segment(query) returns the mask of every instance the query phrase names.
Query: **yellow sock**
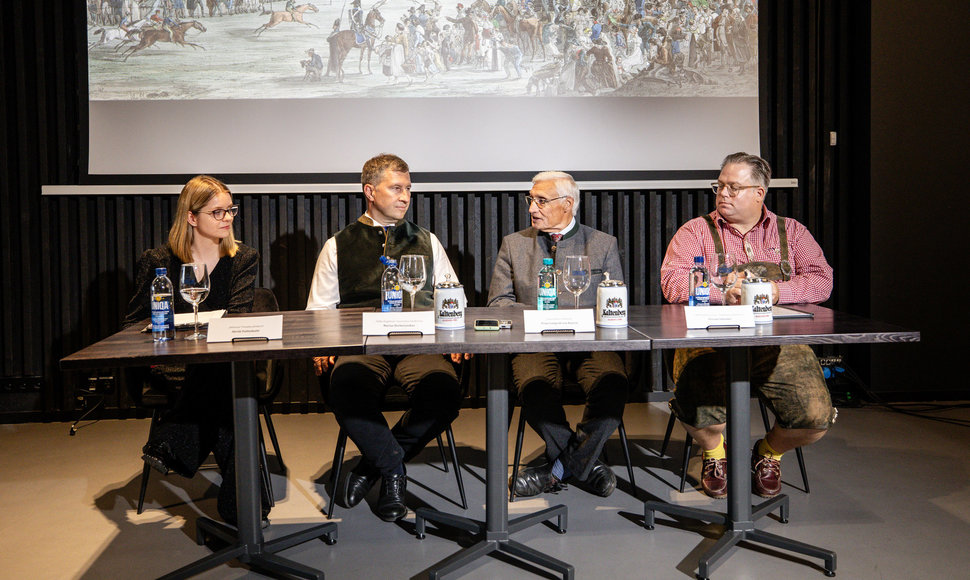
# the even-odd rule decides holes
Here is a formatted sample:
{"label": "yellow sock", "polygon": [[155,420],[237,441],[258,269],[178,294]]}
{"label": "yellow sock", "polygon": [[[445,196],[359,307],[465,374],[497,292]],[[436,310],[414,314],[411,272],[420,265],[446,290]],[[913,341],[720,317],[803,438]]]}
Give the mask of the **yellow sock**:
{"label": "yellow sock", "polygon": [[766,437],[759,442],[757,451],[761,456],[766,457],[777,460],[779,460],[782,458],[783,454],[775,451],[768,443]]}
{"label": "yellow sock", "polygon": [[710,450],[703,450],[703,459],[726,459],[726,454],[723,434],[721,436],[721,441],[714,449]]}

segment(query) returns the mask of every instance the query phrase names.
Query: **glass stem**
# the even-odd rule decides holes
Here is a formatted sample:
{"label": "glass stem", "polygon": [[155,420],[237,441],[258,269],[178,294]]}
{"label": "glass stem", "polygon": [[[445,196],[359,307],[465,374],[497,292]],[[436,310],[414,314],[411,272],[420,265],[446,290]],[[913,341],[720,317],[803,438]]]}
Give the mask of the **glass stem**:
{"label": "glass stem", "polygon": [[195,335],[197,338],[199,333],[198,328],[198,305],[199,304],[195,303],[193,304],[194,316]]}

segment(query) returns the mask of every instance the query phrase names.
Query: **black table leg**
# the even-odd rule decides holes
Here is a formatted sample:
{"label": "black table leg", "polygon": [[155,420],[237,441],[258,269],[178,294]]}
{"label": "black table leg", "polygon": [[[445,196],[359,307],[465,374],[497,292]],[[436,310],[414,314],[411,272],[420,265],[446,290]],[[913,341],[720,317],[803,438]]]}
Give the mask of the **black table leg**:
{"label": "black table leg", "polygon": [[778,507],[782,523],[788,523],[789,499],[783,494],[754,506],[750,502],[751,488],[750,471],[750,352],[748,347],[730,347],[727,438],[728,482],[727,514],[700,509],[674,505],[652,499],[644,503],[644,527],[653,530],[655,525],[654,512],[691,518],[706,522],[722,524],[726,529],[714,546],[699,558],[697,578],[706,580],[714,570],[728,557],[740,541],[759,543],[822,559],[826,576],[835,576],[836,556],[834,552],[756,529],[754,522]]}
{"label": "black table leg", "polygon": [[480,558],[498,550],[525,561],[556,571],[565,580],[574,579],[573,566],[510,539],[510,534],[557,516],[557,532],[566,533],[567,506],[559,505],[508,521],[508,392],[505,374],[506,362],[502,356],[488,362],[486,436],[487,465],[486,470],[486,519],[485,523],[427,508],[417,508],[415,526],[417,538],[425,538],[425,526],[427,521],[481,535],[480,541],[470,547],[460,551],[433,565],[428,578],[438,579],[458,572]]}
{"label": "black table leg", "polygon": [[261,524],[258,460],[258,428],[257,401],[254,393],[252,363],[248,361],[232,362],[232,379],[234,398],[234,423],[238,529],[206,518],[197,520],[197,541],[201,546],[210,536],[229,544],[229,546],[162,577],[166,579],[187,578],[232,560],[237,560],[255,569],[279,575],[313,579],[324,579],[323,572],[275,555],[275,553],[318,537],[324,537],[328,545],[336,542],[337,524],[330,522],[310,527],[300,526],[300,531],[284,534],[268,541],[264,539]]}

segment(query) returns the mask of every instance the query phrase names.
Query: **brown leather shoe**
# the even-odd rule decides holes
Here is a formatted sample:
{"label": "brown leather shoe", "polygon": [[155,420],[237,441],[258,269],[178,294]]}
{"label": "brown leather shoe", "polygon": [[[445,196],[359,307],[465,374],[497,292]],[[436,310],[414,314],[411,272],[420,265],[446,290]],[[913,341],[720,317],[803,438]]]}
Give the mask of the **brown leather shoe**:
{"label": "brown leather shoe", "polygon": [[775,459],[763,456],[758,453],[760,441],[755,443],[752,453],[751,463],[752,467],[752,491],[756,494],[764,498],[772,498],[779,494],[781,489],[781,474],[780,461]]}
{"label": "brown leather shoe", "polygon": [[715,499],[724,499],[727,495],[727,459],[703,459],[701,485],[705,494]]}

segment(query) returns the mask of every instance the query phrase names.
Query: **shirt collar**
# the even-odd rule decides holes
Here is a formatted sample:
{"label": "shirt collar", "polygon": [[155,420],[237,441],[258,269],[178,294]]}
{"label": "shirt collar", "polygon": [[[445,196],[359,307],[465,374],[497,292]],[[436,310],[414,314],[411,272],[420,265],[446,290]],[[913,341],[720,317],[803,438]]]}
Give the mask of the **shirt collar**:
{"label": "shirt collar", "polygon": [[[778,217],[764,205],[762,207],[762,215],[758,222],[753,226],[752,230],[761,227],[765,228],[769,227],[772,220]],[[721,216],[717,210],[714,210],[711,214],[717,224],[723,227],[724,226],[733,227],[733,225],[728,222]]]}
{"label": "shirt collar", "polygon": [[377,221],[372,217],[366,212],[357,220],[367,225],[377,227],[386,228],[385,229],[397,226],[404,221],[403,219],[391,224],[382,224]]}
{"label": "shirt collar", "polygon": [[561,230],[557,232],[549,232],[545,234],[548,235],[555,233],[562,234],[562,239],[567,239],[573,235],[578,231],[577,223],[574,215],[571,220],[567,226]]}

